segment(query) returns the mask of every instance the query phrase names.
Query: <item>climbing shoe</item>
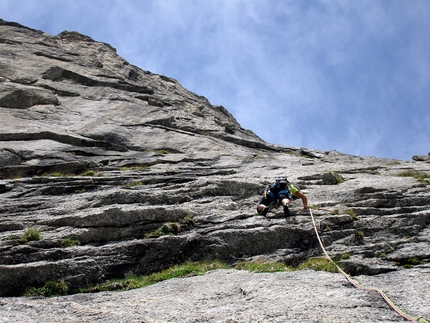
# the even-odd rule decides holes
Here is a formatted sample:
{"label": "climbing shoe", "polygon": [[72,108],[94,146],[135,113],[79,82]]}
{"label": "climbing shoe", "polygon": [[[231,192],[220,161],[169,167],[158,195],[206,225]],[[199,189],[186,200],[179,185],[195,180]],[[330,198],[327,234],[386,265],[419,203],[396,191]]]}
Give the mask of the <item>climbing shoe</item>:
{"label": "climbing shoe", "polygon": [[267,214],[269,210],[269,207],[266,206],[260,214],[261,214],[261,215],[266,217]]}
{"label": "climbing shoe", "polygon": [[289,209],[287,205],[284,205],[283,209],[284,207],[284,213],[285,217],[289,217],[290,215],[290,213]]}

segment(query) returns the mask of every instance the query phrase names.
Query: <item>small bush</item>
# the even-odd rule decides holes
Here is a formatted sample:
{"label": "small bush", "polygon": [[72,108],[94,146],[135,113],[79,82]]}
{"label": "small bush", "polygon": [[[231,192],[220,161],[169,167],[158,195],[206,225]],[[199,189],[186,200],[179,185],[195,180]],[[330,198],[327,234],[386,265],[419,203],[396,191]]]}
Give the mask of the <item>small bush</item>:
{"label": "small bush", "polygon": [[23,235],[20,239],[20,242],[25,243],[31,241],[37,241],[41,239],[41,236],[40,231],[34,228],[29,228]]}

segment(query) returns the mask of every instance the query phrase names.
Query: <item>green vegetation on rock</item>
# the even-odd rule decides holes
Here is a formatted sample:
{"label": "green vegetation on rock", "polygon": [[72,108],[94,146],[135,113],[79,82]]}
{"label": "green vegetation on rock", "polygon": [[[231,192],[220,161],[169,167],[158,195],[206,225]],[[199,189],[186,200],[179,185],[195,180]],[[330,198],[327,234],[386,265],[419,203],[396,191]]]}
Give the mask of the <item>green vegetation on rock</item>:
{"label": "green vegetation on rock", "polygon": [[37,241],[41,239],[41,236],[40,231],[34,228],[29,228],[20,238],[20,242],[25,243],[31,241]]}

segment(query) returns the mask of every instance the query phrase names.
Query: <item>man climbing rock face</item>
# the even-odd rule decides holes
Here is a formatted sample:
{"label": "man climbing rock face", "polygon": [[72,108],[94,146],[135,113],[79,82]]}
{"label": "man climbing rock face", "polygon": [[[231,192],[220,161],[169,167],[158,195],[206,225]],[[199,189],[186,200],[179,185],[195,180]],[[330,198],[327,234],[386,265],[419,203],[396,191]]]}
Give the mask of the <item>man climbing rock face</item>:
{"label": "man climbing rock face", "polygon": [[288,207],[295,196],[297,198],[301,198],[303,205],[303,209],[308,209],[307,202],[308,204],[307,198],[300,190],[295,187],[285,178],[280,178],[273,183],[267,186],[257,207],[257,211],[259,215],[266,216],[269,210],[269,206],[272,202],[281,204],[284,210],[284,214],[286,217],[290,216],[289,208]]}

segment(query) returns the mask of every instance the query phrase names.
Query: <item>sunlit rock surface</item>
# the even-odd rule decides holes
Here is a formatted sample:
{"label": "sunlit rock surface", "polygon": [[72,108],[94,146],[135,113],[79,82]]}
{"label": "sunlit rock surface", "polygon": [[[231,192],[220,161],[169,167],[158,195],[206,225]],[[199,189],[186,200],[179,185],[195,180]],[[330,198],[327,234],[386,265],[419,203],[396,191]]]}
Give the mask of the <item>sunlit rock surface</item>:
{"label": "sunlit rock surface", "polygon": [[[293,202],[291,217],[285,219],[281,209],[273,209],[266,218],[256,215],[256,206],[263,187],[277,177],[286,176],[307,195],[328,253],[339,261],[348,273],[359,277],[365,283],[383,288],[404,311],[429,318],[430,201],[429,195],[429,159],[419,155],[409,162],[275,145],[263,141],[251,131],[242,128],[225,107],[212,105],[207,99],[185,89],[174,79],[139,69],[118,56],[112,47],[75,32],[64,32],[56,36],[0,20],[0,253],[0,290],[3,296],[19,295],[30,286],[42,286],[47,280],[64,281],[71,291],[130,274],[149,274],[185,261],[219,259],[232,264],[240,260],[264,259],[294,266],[308,258],[322,255],[307,209],[302,211],[300,200]],[[0,321],[27,322],[32,319],[41,322],[91,321],[112,322],[383,322],[402,321],[377,295],[352,288],[340,274],[306,271],[288,273],[258,274],[232,270],[220,270],[198,277],[171,280],[135,291],[74,295],[52,299],[0,298]],[[40,232],[40,239],[25,242],[22,238],[30,227]],[[155,237],[162,226],[170,228],[167,235]]]}

